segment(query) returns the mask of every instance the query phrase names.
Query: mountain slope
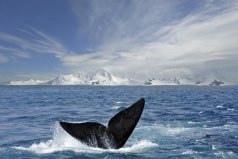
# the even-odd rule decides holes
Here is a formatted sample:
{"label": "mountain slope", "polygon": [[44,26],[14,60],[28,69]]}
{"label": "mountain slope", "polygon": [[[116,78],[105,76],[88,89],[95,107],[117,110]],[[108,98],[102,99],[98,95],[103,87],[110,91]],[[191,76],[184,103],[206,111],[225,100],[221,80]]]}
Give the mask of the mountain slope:
{"label": "mountain slope", "polygon": [[53,85],[126,85],[130,84],[130,80],[112,75],[112,74],[104,70],[97,70],[97,71],[86,73],[79,73],[75,74],[61,75],[52,80],[48,82],[48,84]]}

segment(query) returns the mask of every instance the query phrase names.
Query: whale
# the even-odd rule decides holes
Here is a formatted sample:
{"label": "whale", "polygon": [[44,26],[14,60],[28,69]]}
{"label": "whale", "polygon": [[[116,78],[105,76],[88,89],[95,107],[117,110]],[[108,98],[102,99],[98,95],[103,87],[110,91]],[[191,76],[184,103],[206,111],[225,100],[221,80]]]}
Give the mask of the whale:
{"label": "whale", "polygon": [[145,102],[145,100],[146,99],[142,98],[127,108],[119,112],[110,119],[108,123],[107,127],[100,123],[94,122],[73,123],[62,121],[59,122],[62,128],[69,134],[74,138],[83,143],[91,147],[96,147],[104,149],[118,149],[124,146],[126,142],[132,133],[136,126],[142,114],[144,108]]}

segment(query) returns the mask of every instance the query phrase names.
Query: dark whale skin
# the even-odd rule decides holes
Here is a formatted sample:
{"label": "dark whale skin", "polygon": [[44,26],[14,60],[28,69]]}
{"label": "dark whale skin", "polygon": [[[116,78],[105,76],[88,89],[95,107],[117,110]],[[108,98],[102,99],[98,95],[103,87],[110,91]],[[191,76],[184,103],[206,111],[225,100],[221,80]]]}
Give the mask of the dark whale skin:
{"label": "dark whale skin", "polygon": [[65,122],[60,121],[60,124],[63,129],[73,137],[89,146],[93,147],[97,147],[105,149],[113,148],[114,149],[118,149],[124,146],[124,145],[132,133],[138,122],[140,118],[144,108],[145,102],[144,98],[142,98],[129,107],[121,111],[111,118],[108,123],[108,127],[96,122],[75,123],[71,123]]}

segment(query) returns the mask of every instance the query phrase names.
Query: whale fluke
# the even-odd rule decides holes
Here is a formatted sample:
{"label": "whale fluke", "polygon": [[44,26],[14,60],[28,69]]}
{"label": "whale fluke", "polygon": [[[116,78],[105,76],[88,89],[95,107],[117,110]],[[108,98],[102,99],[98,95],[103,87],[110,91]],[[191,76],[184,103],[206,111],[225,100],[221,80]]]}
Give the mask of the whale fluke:
{"label": "whale fluke", "polygon": [[109,148],[113,145],[114,145],[113,140],[114,142],[113,137],[106,127],[103,125],[99,123],[94,122],[78,123],[73,123],[61,122],[60,120],[60,124],[66,132],[67,132],[72,136],[78,140],[88,145],[88,146],[104,148],[104,149]]}
{"label": "whale fluke", "polygon": [[143,111],[145,102],[144,98],[141,98],[141,99],[129,107],[121,111],[109,120],[108,127],[96,122],[74,123],[69,123],[60,121],[60,124],[65,131],[78,140],[88,145],[89,146],[103,148],[103,149],[112,148],[118,149],[122,147],[124,145],[136,126],[138,122]]}

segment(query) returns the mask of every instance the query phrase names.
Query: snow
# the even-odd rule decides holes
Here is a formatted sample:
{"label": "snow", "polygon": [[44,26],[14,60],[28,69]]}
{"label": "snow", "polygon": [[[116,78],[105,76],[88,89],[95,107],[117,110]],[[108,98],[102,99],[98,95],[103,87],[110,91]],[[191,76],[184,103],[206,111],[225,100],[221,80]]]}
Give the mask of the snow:
{"label": "snow", "polygon": [[38,80],[31,79],[29,80],[24,81],[22,80],[16,81],[12,81],[8,84],[11,85],[35,85],[46,84],[47,81],[42,80]]}
{"label": "snow", "polygon": [[73,74],[60,75],[55,78],[51,80],[46,81],[44,80],[36,80],[32,79],[23,81],[12,81],[8,84],[11,85],[63,85],[147,85],[145,86],[152,85],[215,85],[214,83],[217,81],[222,85],[227,83],[217,79],[215,76],[211,75],[204,77],[196,77],[189,75],[190,76],[170,77],[165,77],[149,78],[148,80],[144,81],[134,80],[113,75],[113,74],[105,70],[101,69],[100,70],[89,72],[81,72]]}
{"label": "snow", "polygon": [[219,80],[214,76],[212,75],[210,75],[206,77],[199,78],[188,76],[186,78],[186,76],[170,78],[151,78],[145,81],[144,84],[147,85],[223,85],[224,83],[223,81]]}
{"label": "snow", "polygon": [[50,81],[48,83],[52,85],[126,85],[130,84],[130,80],[128,79],[115,76],[108,72],[104,70],[97,70],[97,71],[86,73],[79,73],[75,74],[61,75]]}

